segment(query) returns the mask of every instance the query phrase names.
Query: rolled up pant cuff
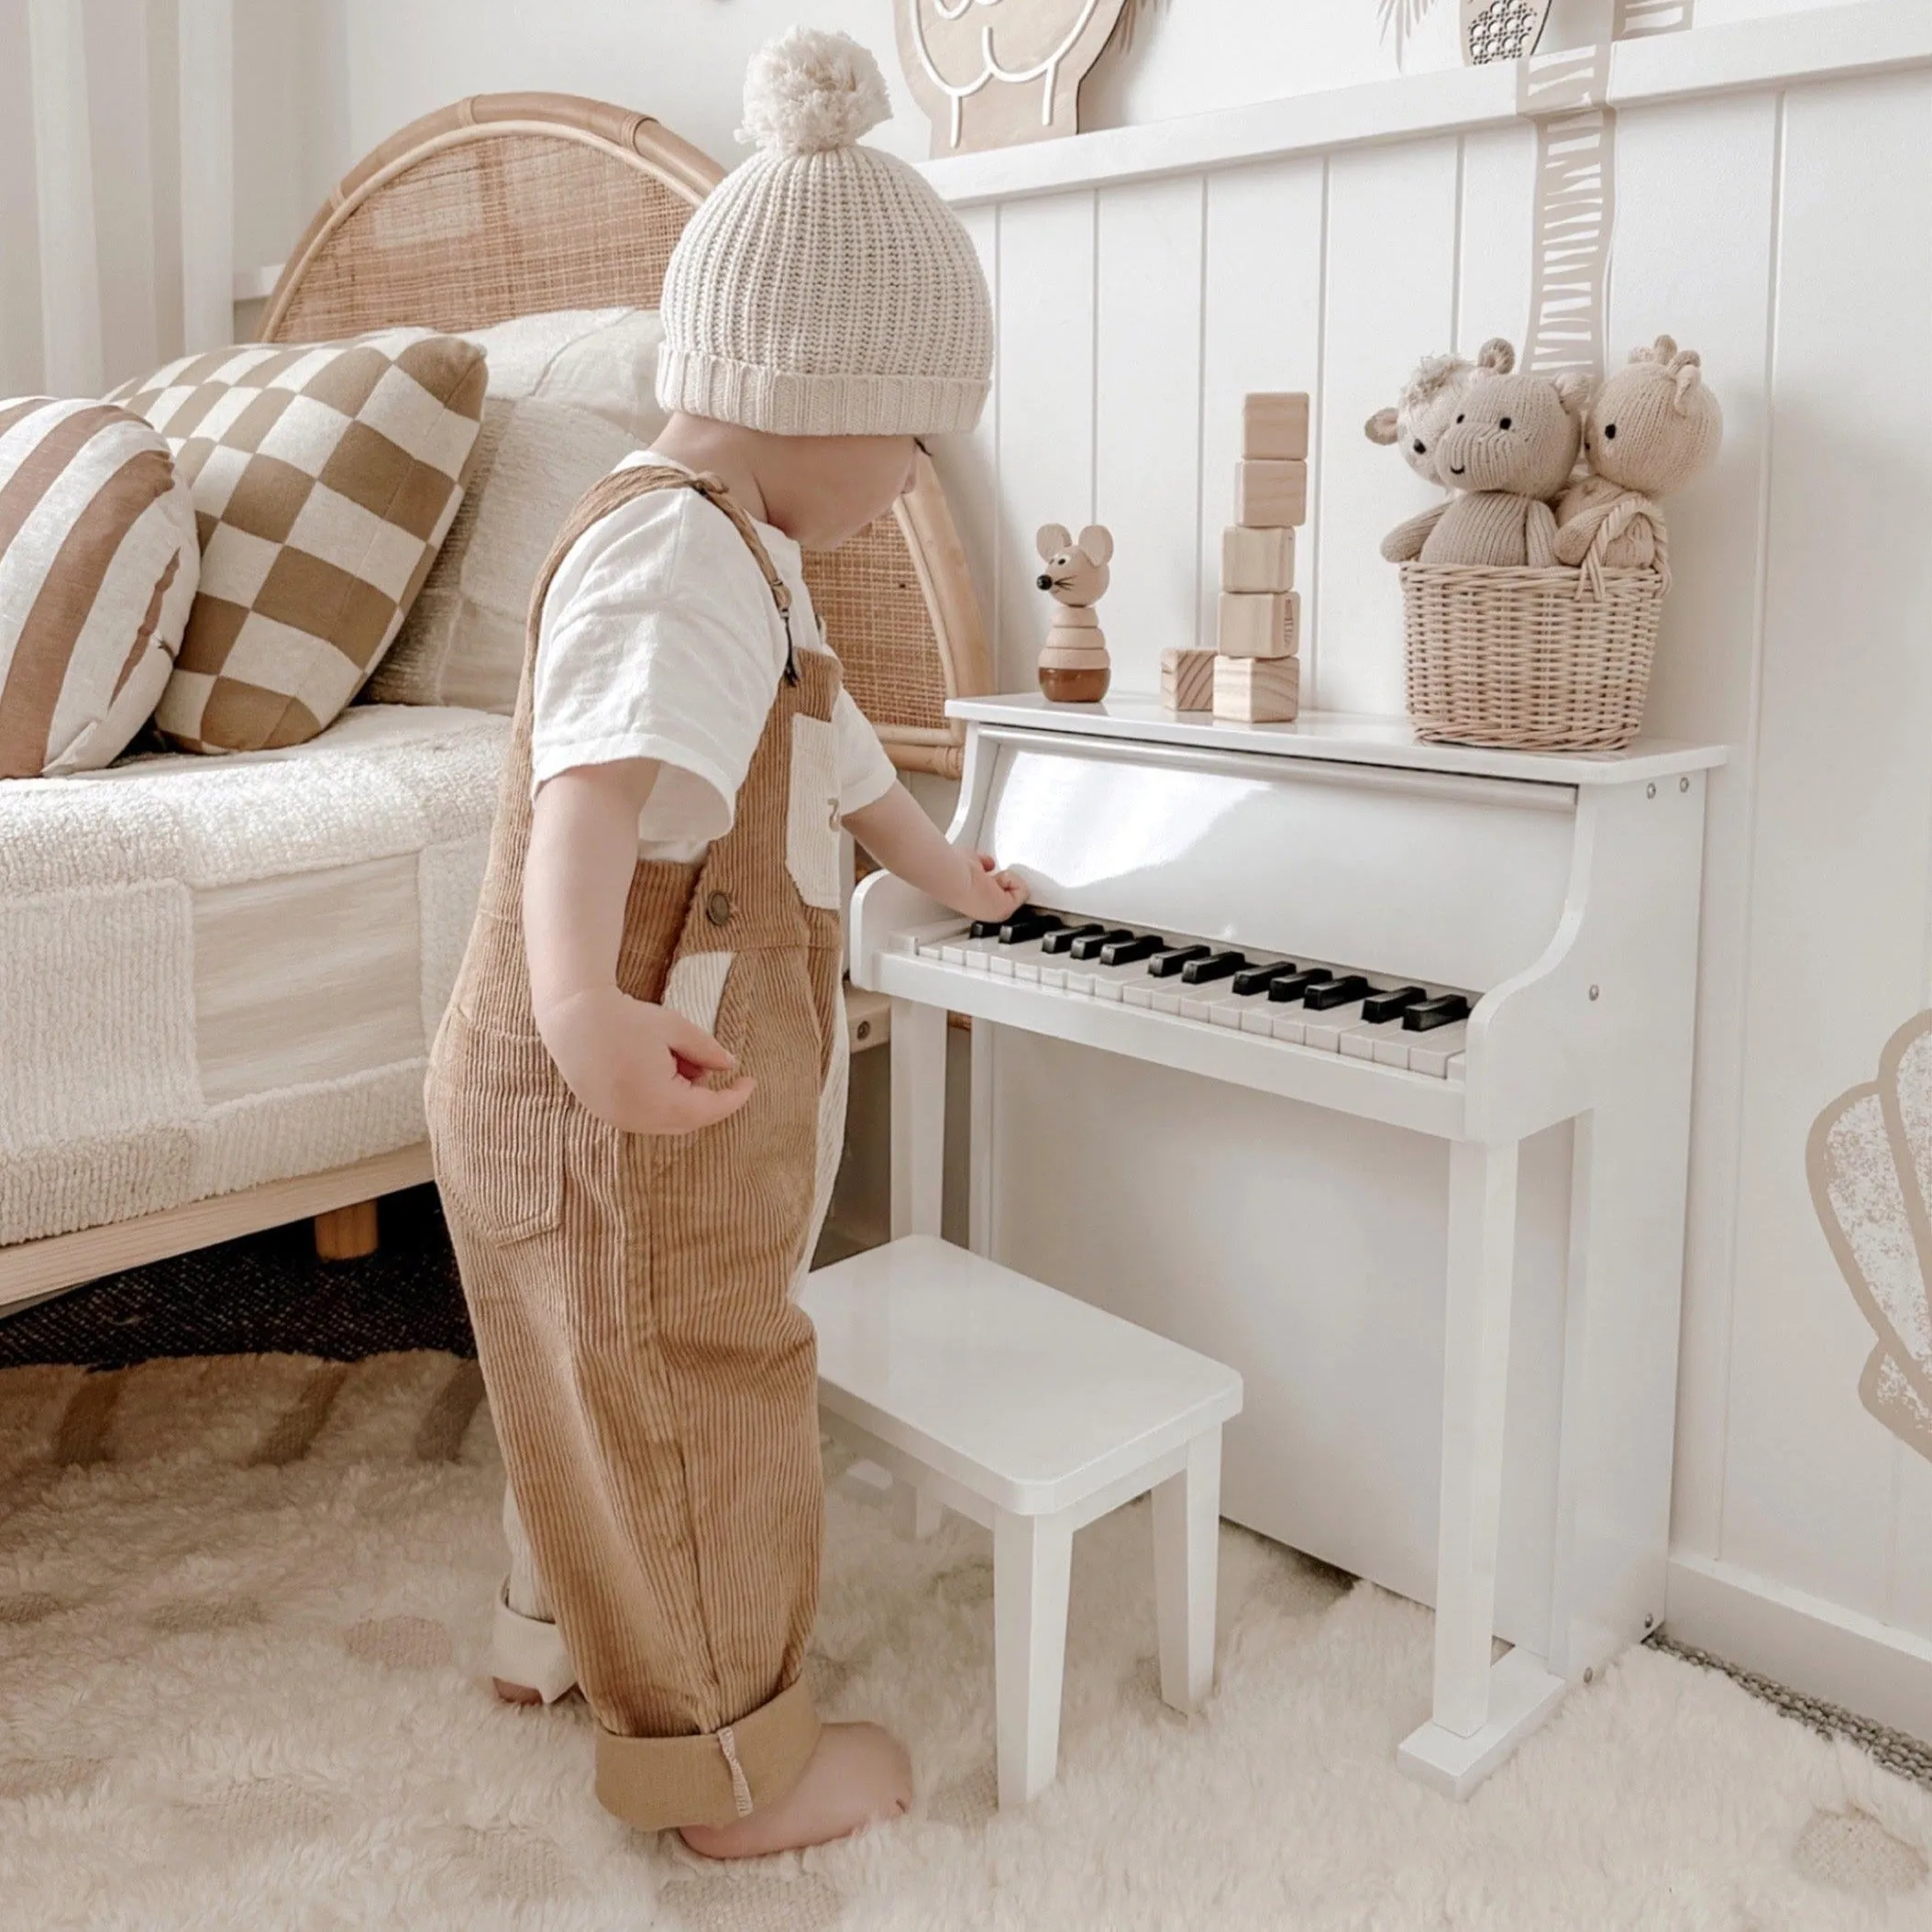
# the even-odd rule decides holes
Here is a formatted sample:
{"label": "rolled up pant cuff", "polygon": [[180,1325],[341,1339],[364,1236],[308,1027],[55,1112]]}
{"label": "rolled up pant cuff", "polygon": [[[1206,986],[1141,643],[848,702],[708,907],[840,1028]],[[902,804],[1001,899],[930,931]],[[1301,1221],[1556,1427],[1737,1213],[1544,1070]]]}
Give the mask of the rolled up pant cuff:
{"label": "rolled up pant cuff", "polygon": [[817,1745],[821,1724],[802,1678],[759,1708],[716,1732],[673,1738],[630,1738],[599,1728],[594,1790],[601,1805],[624,1822],[643,1830],[726,1826],[783,1800],[798,1783]]}

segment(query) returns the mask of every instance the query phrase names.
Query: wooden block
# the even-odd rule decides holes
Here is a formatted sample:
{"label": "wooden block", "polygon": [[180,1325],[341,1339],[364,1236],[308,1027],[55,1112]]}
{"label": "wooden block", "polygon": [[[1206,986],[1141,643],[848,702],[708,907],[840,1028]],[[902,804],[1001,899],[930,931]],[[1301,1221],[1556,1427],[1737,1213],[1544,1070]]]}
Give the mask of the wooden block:
{"label": "wooden block", "polygon": [[1235,498],[1237,524],[1249,528],[1298,525],[1306,519],[1308,468],[1304,460],[1242,460],[1237,465]]}
{"label": "wooden block", "polygon": [[1296,718],[1298,707],[1299,660],[1294,657],[1258,658],[1217,657],[1214,672],[1214,713],[1217,718],[1247,723],[1291,722]]}
{"label": "wooden block", "polygon": [[1209,712],[1213,707],[1215,652],[1204,648],[1180,647],[1163,652],[1161,697],[1165,707],[1179,712]]}
{"label": "wooden block", "polygon": [[1221,563],[1220,588],[1225,592],[1286,591],[1294,588],[1295,531],[1287,526],[1252,529],[1236,524],[1224,530]]}
{"label": "wooden block", "polygon": [[1251,392],[1244,398],[1242,455],[1251,459],[1305,459],[1308,454],[1310,399],[1306,392]]}
{"label": "wooden block", "polygon": [[1218,647],[1222,656],[1247,658],[1276,658],[1297,655],[1298,646],[1299,593],[1244,593],[1222,591],[1220,598]]}

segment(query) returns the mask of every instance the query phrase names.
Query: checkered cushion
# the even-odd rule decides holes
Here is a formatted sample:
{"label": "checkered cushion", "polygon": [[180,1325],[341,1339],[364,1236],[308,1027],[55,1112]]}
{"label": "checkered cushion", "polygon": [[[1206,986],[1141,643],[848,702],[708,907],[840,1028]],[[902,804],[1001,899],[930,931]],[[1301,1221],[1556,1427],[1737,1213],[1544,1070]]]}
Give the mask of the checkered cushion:
{"label": "checkered cushion", "polygon": [[455,516],[480,421],[486,375],[484,353],[473,344],[416,329],[392,329],[348,342],[307,346],[248,345],[187,359],[117,390],[111,399],[143,416],[167,439],[193,495],[203,555],[200,583],[176,666],[154,716],[160,732],[184,750],[229,751],[287,745],[313,738],[349,703],[399,629]]}

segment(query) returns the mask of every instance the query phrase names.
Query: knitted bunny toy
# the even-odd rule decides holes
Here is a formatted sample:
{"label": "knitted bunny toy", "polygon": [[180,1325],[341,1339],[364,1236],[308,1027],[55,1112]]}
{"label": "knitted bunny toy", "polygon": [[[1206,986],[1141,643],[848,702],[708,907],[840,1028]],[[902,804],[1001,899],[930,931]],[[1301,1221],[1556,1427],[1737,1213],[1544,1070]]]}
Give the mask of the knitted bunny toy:
{"label": "knitted bunny toy", "polygon": [[1700,358],[1663,334],[1651,347],[1634,349],[1626,367],[1609,379],[1589,409],[1582,438],[1586,470],[1565,490],[1557,507],[1556,558],[1564,565],[1581,565],[1591,556],[1602,566],[1667,569],[1664,515],[1655,500],[1684,488],[1709,468],[1722,437],[1720,404],[1701,377]]}
{"label": "knitted bunny toy", "polygon": [[1382,541],[1382,554],[1392,562],[1419,558],[1426,564],[1548,567],[1555,562],[1556,519],[1549,502],[1562,489],[1575,462],[1579,443],[1579,418],[1589,393],[1588,379],[1568,372],[1554,378],[1525,373],[1502,373],[1479,367],[1471,376],[1454,414],[1435,446],[1442,483],[1459,494],[1397,526]]}
{"label": "knitted bunny toy", "polygon": [[1363,425],[1368,440],[1382,445],[1397,444],[1408,466],[1432,483],[1444,481],[1436,466],[1436,449],[1441,432],[1450,425],[1474,371],[1478,368],[1507,375],[1514,367],[1515,353],[1512,344],[1496,337],[1483,344],[1474,364],[1452,353],[1424,358],[1403,388],[1397,407],[1381,409]]}

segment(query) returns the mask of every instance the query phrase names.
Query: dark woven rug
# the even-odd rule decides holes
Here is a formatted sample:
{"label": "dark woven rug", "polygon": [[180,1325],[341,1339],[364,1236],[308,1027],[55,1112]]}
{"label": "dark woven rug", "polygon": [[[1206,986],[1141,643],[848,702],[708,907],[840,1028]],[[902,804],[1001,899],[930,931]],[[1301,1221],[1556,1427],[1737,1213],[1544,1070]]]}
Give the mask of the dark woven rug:
{"label": "dark woven rug", "polygon": [[117,1368],[157,1358],[290,1352],[348,1362],[395,1350],[436,1349],[471,1358],[475,1349],[436,1190],[428,1185],[383,1198],[380,1209],[381,1245],[368,1259],[326,1263],[315,1256],[311,1223],[305,1220],[108,1276],[0,1320],[0,1368],[53,1362]]}

